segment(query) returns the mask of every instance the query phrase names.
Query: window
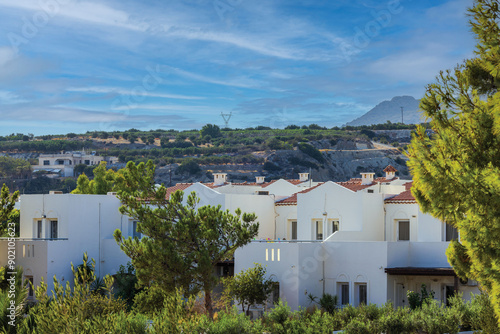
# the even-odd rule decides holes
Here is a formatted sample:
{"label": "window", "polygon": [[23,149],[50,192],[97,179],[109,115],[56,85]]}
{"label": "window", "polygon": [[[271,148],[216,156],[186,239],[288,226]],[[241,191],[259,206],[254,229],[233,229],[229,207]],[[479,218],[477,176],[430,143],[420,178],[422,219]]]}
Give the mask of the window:
{"label": "window", "polygon": [[137,227],[138,222],[137,221],[133,221],[132,225],[132,230],[133,238],[137,238],[136,237],[140,239],[142,235],[140,234],[142,233],[138,232]]}
{"label": "window", "polygon": [[403,221],[398,221],[398,241],[409,241],[410,239],[410,222],[407,220]]}
{"label": "window", "polygon": [[314,231],[313,235],[315,238],[315,240],[323,240],[323,221],[321,220],[317,220],[313,221],[313,229]]}
{"label": "window", "polygon": [[42,220],[37,220],[37,238],[42,238]]}
{"label": "window", "polygon": [[355,291],[356,295],[355,297],[357,305],[362,305],[362,304],[366,305],[367,303],[367,284],[365,283],[357,283],[356,286]]}
{"label": "window", "polygon": [[46,165],[50,165],[50,161],[48,160],[44,160],[43,163],[43,165],[48,166]]}
{"label": "window", "polygon": [[31,299],[32,299],[34,295],[33,290],[33,276],[25,276],[25,286],[28,290],[28,298]]}
{"label": "window", "polygon": [[349,303],[349,283],[338,283],[337,288],[337,294],[340,294],[340,298],[339,298],[341,305],[348,305]]}
{"label": "window", "polygon": [[297,221],[292,221],[290,222],[291,230],[291,240],[297,240]]}
{"label": "window", "polygon": [[445,241],[450,241],[458,239],[458,229],[455,227],[449,224],[445,223]]}
{"label": "window", "polygon": [[339,221],[337,220],[329,219],[327,223],[327,237],[333,234],[334,233],[339,230]]}
{"label": "window", "polygon": [[50,237],[51,239],[55,239],[58,238],[58,221],[56,220],[51,220],[50,223]]}
{"label": "window", "polygon": [[272,297],[272,301],[273,305],[279,302],[280,290],[279,282],[277,282],[273,284]]}
{"label": "window", "polygon": [[84,160],[84,164],[86,165],[90,165],[90,160]]}
{"label": "window", "polygon": [[64,161],[62,160],[57,160],[56,163],[57,161],[57,165],[64,165]]}

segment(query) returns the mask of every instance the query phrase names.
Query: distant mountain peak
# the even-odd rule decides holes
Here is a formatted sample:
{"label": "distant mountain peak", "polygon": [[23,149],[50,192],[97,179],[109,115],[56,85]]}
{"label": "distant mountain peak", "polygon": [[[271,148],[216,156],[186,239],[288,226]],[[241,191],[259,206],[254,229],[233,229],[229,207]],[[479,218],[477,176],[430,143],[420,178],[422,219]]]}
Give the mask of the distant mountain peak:
{"label": "distant mountain peak", "polygon": [[403,122],[406,124],[417,124],[423,122],[419,108],[419,103],[420,101],[411,96],[396,96],[389,100],[382,101],[364,115],[346,124],[349,126],[356,126],[378,124],[385,123],[389,121],[393,123],[398,123],[402,121],[401,112],[401,107],[403,107]]}

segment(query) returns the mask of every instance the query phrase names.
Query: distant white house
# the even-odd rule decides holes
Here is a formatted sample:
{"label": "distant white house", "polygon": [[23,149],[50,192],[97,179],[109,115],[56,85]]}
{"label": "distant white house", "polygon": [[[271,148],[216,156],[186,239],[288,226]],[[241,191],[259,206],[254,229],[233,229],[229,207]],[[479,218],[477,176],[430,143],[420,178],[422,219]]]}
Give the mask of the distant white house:
{"label": "distant white house", "polygon": [[[268,273],[280,284],[274,296],[284,298],[292,309],[309,306],[308,293],[318,296],[327,293],[339,296],[339,305],[369,303],[382,304],[390,300],[397,306],[407,305],[406,293],[409,289],[419,291],[422,283],[435,292],[435,298],[444,302],[455,291],[463,291],[466,298],[472,292],[479,292],[475,282],[460,282],[447,262],[445,251],[451,239],[459,237],[455,229],[421,212],[410,191],[411,182],[395,178],[395,169],[389,165],[384,178],[374,178],[374,173],[362,173],[361,178],[343,182],[313,182],[305,172],[298,180],[279,180],[265,182],[263,177],[257,177],[256,182],[230,183],[225,173],[216,173],[212,183],[182,183],[168,189],[167,198],[176,190],[183,190],[186,195],[194,191],[200,199],[199,205],[218,205],[233,213],[238,207],[244,212],[255,212],[259,225],[259,233],[254,241],[236,251],[234,261],[220,265],[220,273],[237,273],[259,263],[266,265]],[[16,243],[16,263],[24,268],[26,277],[38,285],[42,278],[51,286],[54,274],[60,279],[71,280],[70,262],[80,265],[83,251],[96,260],[96,275],[115,274],[120,265],[130,260],[120,249],[113,237],[114,229],[121,229],[125,236],[139,236],[136,229],[137,222],[119,213],[120,202],[115,195],[82,195],[53,193],[46,195],[21,195],[21,237]],[[7,241],[0,239],[0,265],[6,265]]]}
{"label": "distant white house", "polygon": [[119,158],[115,157],[105,157],[96,155],[94,150],[90,154],[84,151],[78,151],[74,152],[67,152],[56,154],[40,154],[38,165],[32,166],[34,172],[43,170],[60,174],[65,177],[70,177],[74,176],[74,167],[79,164],[84,164],[90,166],[98,165],[102,161],[106,161],[110,165],[117,163]]}

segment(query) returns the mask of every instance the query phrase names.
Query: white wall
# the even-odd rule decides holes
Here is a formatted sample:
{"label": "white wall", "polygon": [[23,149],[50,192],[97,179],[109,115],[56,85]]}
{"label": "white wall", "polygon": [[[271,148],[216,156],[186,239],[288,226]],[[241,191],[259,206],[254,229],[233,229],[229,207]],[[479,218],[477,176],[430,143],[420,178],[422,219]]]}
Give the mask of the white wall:
{"label": "white wall", "polygon": [[308,292],[321,297],[322,289],[322,270],[323,248],[321,243],[303,243],[253,242],[243,247],[238,249],[235,254],[235,274],[254,266],[254,263],[259,263],[266,266],[268,277],[272,277],[276,281],[280,282],[280,298],[287,302],[292,310],[297,310],[299,306],[308,304],[307,296]]}
{"label": "white wall", "polygon": [[114,229],[122,229],[125,237],[129,236],[129,219],[119,213],[120,201],[113,195],[89,195],[55,194],[53,195],[21,195],[21,237],[26,238],[36,237],[36,225],[34,221],[41,218],[44,213],[47,217],[47,222],[51,219],[58,219],[58,238],[68,240],[34,240],[35,246],[35,258],[22,258],[19,263],[32,271],[36,285],[42,276],[52,289],[52,276],[57,275],[58,279],[73,280],[70,264],[72,263],[76,266],[82,263],[83,252],[87,252],[89,259],[94,258],[96,262],[95,275],[102,277],[108,274],[115,274],[121,264],[125,264],[129,259],[121,250],[113,238]]}
{"label": "white wall", "polygon": [[383,242],[324,242],[325,254],[330,254],[330,256],[326,261],[325,271],[326,281],[326,292],[335,295],[340,295],[340,291],[337,291],[337,283],[342,282],[349,283],[350,297],[350,302],[356,306],[356,302],[354,299],[356,283],[367,283],[367,295],[368,303],[382,304],[386,302],[387,294],[386,279],[387,275],[384,271],[387,265],[387,243]]}

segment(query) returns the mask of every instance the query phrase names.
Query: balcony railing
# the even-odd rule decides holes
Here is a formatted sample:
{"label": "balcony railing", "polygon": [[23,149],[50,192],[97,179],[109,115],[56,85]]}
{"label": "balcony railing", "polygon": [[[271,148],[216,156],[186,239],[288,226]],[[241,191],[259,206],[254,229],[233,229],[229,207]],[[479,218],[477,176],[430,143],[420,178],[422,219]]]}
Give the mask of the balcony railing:
{"label": "balcony railing", "polygon": [[262,239],[260,240],[253,240],[250,242],[255,243],[320,243],[324,241],[322,240],[288,240],[272,239],[264,240],[266,239]]}

